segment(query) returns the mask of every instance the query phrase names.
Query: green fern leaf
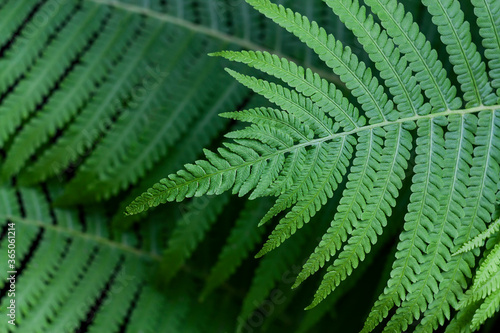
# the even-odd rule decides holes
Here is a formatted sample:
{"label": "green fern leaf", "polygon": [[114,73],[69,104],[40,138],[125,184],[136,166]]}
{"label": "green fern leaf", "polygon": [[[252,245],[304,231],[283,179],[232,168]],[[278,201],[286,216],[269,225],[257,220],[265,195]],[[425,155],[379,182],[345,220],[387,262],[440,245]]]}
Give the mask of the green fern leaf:
{"label": "green fern leaf", "polygon": [[396,115],[392,102],[388,100],[387,96],[383,91],[383,89],[373,77],[370,70],[367,69],[365,64],[359,61],[349,48],[344,48],[340,42],[335,40],[333,36],[326,33],[324,29],[319,27],[316,22],[311,22],[305,17],[281,6],[276,5],[267,0],[253,0],[247,2],[276,23],[291,32],[317,53],[320,58],[337,74],[354,96],[357,97],[371,123],[375,123],[389,119],[395,119]]}
{"label": "green fern leaf", "polygon": [[[304,281],[324,268],[309,308],[321,304],[299,330],[318,323],[329,306],[347,305],[339,296],[356,281],[362,261],[365,268],[389,238],[402,229],[394,251],[392,268],[378,285],[385,288],[368,315],[362,331],[371,332],[384,320],[383,332],[431,332],[446,324],[448,332],[475,331],[499,309],[500,272],[499,267],[500,121],[500,4],[492,0],[424,0],[400,3],[396,0],[300,0],[285,2],[307,16],[267,0],[246,0],[248,4],[209,0],[132,2],[104,0],[58,2],[55,12],[50,1],[0,1],[0,98],[0,145],[4,154],[0,178],[15,185],[0,187],[0,219],[4,228],[14,222],[20,235],[16,245],[18,328],[0,322],[0,331],[68,332],[73,331],[222,331],[245,330],[274,287],[292,283],[308,294],[312,285]],[[298,292],[292,290],[260,329],[271,330],[300,321]],[[279,216],[257,257],[267,254],[249,278],[250,267],[241,272],[242,282],[229,278],[260,242],[264,230],[255,228]],[[158,297],[146,282],[153,264],[154,280],[168,295]],[[229,205],[229,192],[255,200],[245,204]],[[7,260],[8,237],[0,234],[0,259]],[[201,210],[195,197],[214,195]],[[121,218],[122,199],[133,201],[124,210],[133,217]],[[156,80],[154,85],[145,84],[145,72],[152,70]],[[218,300],[210,294],[215,288],[230,291]],[[220,68],[227,60],[239,63],[225,73]],[[0,272],[0,287],[6,289],[7,272]],[[221,224],[234,227],[225,234],[215,230]],[[217,136],[224,127],[230,128],[221,144]],[[167,202],[172,204],[148,214],[148,209]],[[305,254],[304,267],[289,269]],[[235,318],[242,299],[240,319],[229,324],[227,318]],[[54,207],[93,202],[95,206]],[[214,251],[211,245],[223,241],[226,245]],[[108,227],[109,217],[122,228]],[[44,13],[51,17],[45,22],[36,21]],[[0,306],[8,306],[9,299],[3,295]],[[194,197],[187,206],[177,202]],[[162,175],[169,175],[146,191]],[[248,294],[240,291],[250,284]],[[217,112],[225,119],[214,120]],[[150,310],[151,321],[143,318]]]}
{"label": "green fern leaf", "polygon": [[[165,332],[182,332],[183,322],[185,321],[190,309],[190,303],[188,299],[179,295],[179,291],[173,291],[169,297],[160,294],[151,287],[146,287],[140,293],[137,307],[137,311],[134,311],[133,315],[130,319],[130,323],[127,327],[127,333],[134,333],[142,330],[146,333]],[[179,289],[184,291],[184,288]]]}
{"label": "green fern leaf", "polygon": [[[17,134],[10,148],[1,170],[3,179],[7,179],[18,172],[37,148],[44,144],[51,136],[74,116],[78,109],[86,102],[98,83],[109,69],[109,62],[114,62],[127,42],[127,38],[137,23],[133,21],[130,15],[113,17],[106,30],[98,36],[88,52],[82,57],[81,61],[86,63],[86,66],[82,66],[72,72],[65,80],[70,89],[60,89],[46,105],[46,110],[42,111],[40,115],[30,119],[29,123],[24,126],[21,132]],[[128,29],[117,29],[124,24]]]}
{"label": "green fern leaf", "polygon": [[[65,68],[78,59],[85,48],[87,43],[100,27],[106,20],[107,9],[92,3],[85,3],[89,8],[76,14],[69,23],[69,27],[53,41],[45,52],[47,57],[41,61],[36,63],[30,71],[30,75],[33,79],[26,78],[17,84],[15,88],[14,93],[4,100],[0,108],[2,123],[0,127],[0,145],[4,146],[9,137],[22,122],[25,119],[36,111],[36,107],[49,92],[64,73]],[[31,97],[28,99],[24,97],[27,92]]]}
{"label": "green fern leaf", "polygon": [[191,206],[186,208],[182,217],[172,234],[168,242],[168,246],[163,255],[163,260],[160,267],[165,283],[168,283],[179,271],[185,262],[196,248],[199,242],[204,238],[204,234],[208,231],[212,224],[216,222],[216,218],[223,208],[228,202],[228,195],[213,198],[208,202],[201,205],[207,209],[201,211],[199,202],[193,202]]}
{"label": "green fern leaf", "polygon": [[227,241],[220,254],[217,263],[212,267],[210,275],[207,277],[205,285],[199,299],[203,299],[217,287],[230,277],[241,263],[257,245],[261,241],[263,232],[261,228],[257,228],[253,221],[267,211],[270,204],[263,200],[256,201],[248,201],[245,207],[228,237]]}
{"label": "green fern leaf", "polygon": [[33,6],[30,6],[30,0],[22,0],[24,1],[6,3],[2,6],[1,11],[2,16],[12,18],[8,20],[3,20],[0,26],[0,28],[3,33],[0,39],[0,44],[2,45],[7,42],[8,38],[13,34],[19,25],[29,14],[33,10]]}
{"label": "green fern leaf", "polygon": [[109,290],[99,310],[99,312],[95,317],[92,324],[87,331],[91,332],[116,331],[121,325],[128,313],[131,304],[141,286],[140,281],[144,279],[141,261],[135,256],[129,255],[124,260],[124,264],[116,274],[112,286]]}
{"label": "green fern leaf", "polygon": [[347,164],[352,152],[351,143],[344,139],[343,141],[335,142],[330,145],[318,145],[317,159],[314,166],[315,170],[322,170],[319,172],[313,171],[304,183],[307,190],[303,191],[300,196],[302,199],[298,200],[292,209],[279,223],[257,256],[258,257],[279,246],[285,239],[289,237],[302,227],[304,223],[309,222],[310,218],[326,203],[327,199],[332,197],[334,192],[341,180],[342,175],[347,171]]}
{"label": "green fern leaf", "polygon": [[310,69],[305,69],[286,59],[265,52],[243,51],[239,52],[227,51],[215,53],[211,55],[221,56],[232,61],[241,62],[274,76],[282,80],[305,96],[310,97],[319,107],[324,112],[331,115],[340,125],[347,130],[351,130],[364,124],[364,118],[359,118],[358,111],[342,94],[334,85],[321,78],[317,73],[313,73]]}
{"label": "green fern leaf", "polygon": [[471,1],[474,6],[474,11],[477,17],[478,26],[480,27],[479,32],[483,38],[482,43],[486,50],[485,50],[484,54],[488,61],[489,70],[488,73],[492,80],[491,85],[493,89],[497,89],[497,95],[500,96],[500,90],[499,92],[500,85],[499,81],[500,77],[500,17],[500,5],[498,1],[490,0],[473,0]]}
{"label": "green fern leaf", "polygon": [[[251,193],[250,199],[268,195],[277,196],[276,202],[260,221],[261,225],[282,212],[282,217],[257,256],[261,256],[279,246],[307,223],[332,197],[346,175],[345,187],[331,225],[297,277],[294,288],[334,258],[316,293],[310,308],[322,301],[349,276],[370,251],[385,227],[400,194],[413,144],[416,153],[410,200],[388,285],[370,313],[362,331],[370,332],[397,306],[384,331],[404,331],[423,314],[424,318],[417,326],[417,331],[433,330],[451,316],[450,306],[457,308],[474,265],[473,254],[463,253],[452,258],[452,252],[483,231],[492,218],[499,180],[498,119],[498,108],[486,67],[474,43],[458,1],[425,1],[449,54],[467,108],[461,109],[461,101],[436,54],[404,8],[395,1],[367,1],[387,31],[382,28],[357,0],[325,0],[363,47],[384,81],[388,94],[371,73],[371,69],[318,25],[301,15],[267,0],[247,0],[249,4],[297,37],[314,51],[340,78],[356,99],[360,111],[317,74],[283,58],[264,52],[221,52],[214,54],[251,66],[284,82],[291,88],[227,70],[235,79],[283,110],[261,108],[222,114],[228,118],[250,122],[249,126],[225,135],[234,142],[227,142],[215,152],[205,151],[206,160],[200,160],[169,176],[132,202],[127,208],[129,214],[142,212],[161,203],[208,194],[219,194],[229,190],[241,196]],[[481,36],[488,40],[486,48],[494,48],[496,22],[491,14],[498,10],[475,2],[480,18]],[[488,55],[493,71],[493,82],[495,59]],[[414,141],[410,134],[416,127],[416,137]]]}
{"label": "green fern leaf", "polygon": [[[75,4],[68,3],[59,7],[59,11],[47,22],[45,29],[39,29],[38,23],[31,21],[27,22],[27,27],[20,32],[21,35],[13,41],[12,47],[5,50],[5,54],[0,60],[3,69],[0,75],[0,89],[3,91],[16,81],[34,62],[38,54],[46,45],[55,31],[63,26],[68,18],[75,9]],[[3,20],[2,37],[3,38],[14,31],[9,28],[5,28],[5,24],[9,24],[17,25],[16,21],[23,17],[24,14],[20,14],[19,9],[26,10],[33,10],[33,8],[25,4],[16,10],[11,12],[13,6],[10,3],[1,8],[0,15],[3,17],[9,17],[11,20]],[[51,3],[43,3],[40,9],[42,11],[49,11],[52,5]],[[22,3],[26,1],[17,2],[16,6]]]}
{"label": "green fern leaf", "polygon": [[37,160],[22,173],[20,177],[22,182],[30,184],[45,180],[63,170],[76,160],[80,154],[90,147],[95,139],[106,129],[106,124],[111,124],[111,118],[116,116],[119,97],[123,94],[130,94],[133,88],[132,82],[139,81],[141,76],[140,68],[144,65],[144,59],[151,53],[155,40],[161,32],[161,24],[152,25],[150,28],[147,24],[143,29],[149,32],[138,36],[135,43],[131,45],[121,61],[110,75],[109,80],[102,84],[108,94],[100,93],[81,111],[80,115],[51,147],[41,153]]}
{"label": "green fern leaf", "polygon": [[472,39],[469,29],[469,23],[464,20],[464,14],[461,10],[459,1],[455,0],[438,0],[436,1],[424,0],[421,2],[426,5],[432,16],[433,23],[437,25],[440,33],[442,42],[447,46],[447,51],[450,55],[450,61],[453,65],[459,82],[464,95],[463,97],[468,106],[474,106],[491,103],[495,101],[491,94],[492,90],[486,74],[484,62],[482,63],[480,54],[476,50],[476,45],[472,43]]}
{"label": "green fern leaf", "polygon": [[[256,270],[256,274],[252,281],[251,285],[243,301],[241,310],[238,317],[242,318],[244,321],[239,323],[238,331],[242,331],[244,322],[251,316],[254,311],[258,309],[278,283],[289,283],[292,281],[294,272],[289,267],[297,267],[301,258],[301,248],[305,245],[307,237],[312,233],[305,231],[306,232],[297,234],[295,242],[288,242],[263,258]],[[275,293],[275,297],[283,298],[281,292],[278,288]]]}
{"label": "green fern leaf", "polygon": [[487,319],[492,317],[492,315],[500,309],[500,288],[492,294],[486,298],[479,308],[475,313],[472,319],[471,326],[471,330],[474,331],[478,329],[480,325],[482,325]]}
{"label": "green fern leaf", "polygon": [[418,26],[414,21],[410,13],[405,11],[404,5],[396,0],[367,0],[365,1],[380,19],[382,24],[386,30],[388,35],[394,38],[395,43],[399,45],[399,49],[405,56],[411,69],[416,73],[415,77],[420,84],[426,95],[429,99],[434,111],[443,111],[447,109],[453,110],[459,108],[461,104],[460,100],[456,95],[456,89],[451,83],[441,62],[437,58],[436,51],[432,49],[424,34],[420,32]]}
{"label": "green fern leaf", "polygon": [[463,245],[459,250],[454,253],[454,255],[456,255],[470,251],[471,251],[476,248],[478,248],[484,245],[485,240],[489,238],[500,229],[500,219],[497,219],[497,220],[489,225],[487,229],[476,236]]}
{"label": "green fern leaf", "polygon": [[[406,64],[406,59],[399,56],[399,51],[395,47],[393,41],[383,32],[378,24],[374,22],[371,16],[366,17],[366,7],[360,6],[357,0],[327,0],[326,2],[339,17],[342,22],[355,34],[367,52],[379,71],[381,76],[385,81],[386,86],[394,97],[394,101],[398,108],[400,117],[410,117],[417,114],[427,114],[430,110],[429,105],[424,104],[420,88],[417,84],[416,80],[411,74],[411,70]],[[390,121],[395,119],[388,118]]]}

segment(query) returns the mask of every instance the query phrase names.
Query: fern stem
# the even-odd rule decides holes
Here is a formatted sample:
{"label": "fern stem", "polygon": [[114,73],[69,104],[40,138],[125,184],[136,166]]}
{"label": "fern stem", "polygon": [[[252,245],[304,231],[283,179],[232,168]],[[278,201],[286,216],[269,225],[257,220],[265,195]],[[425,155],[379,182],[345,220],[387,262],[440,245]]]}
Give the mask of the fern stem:
{"label": "fern stem", "polygon": [[[455,114],[468,114],[483,111],[491,111],[493,112],[498,109],[500,110],[500,105],[487,106],[481,105],[468,109],[448,110],[438,113],[432,113],[424,115],[416,115],[411,117],[398,119],[394,121],[390,121],[382,122],[357,128],[350,131],[334,134],[295,145],[284,149],[273,151],[273,152],[245,162],[220,170],[208,173],[201,177],[195,178],[191,180],[183,182],[175,186],[169,187],[169,191],[186,186],[194,182],[198,182],[203,179],[209,178],[222,173],[231,171],[263,161],[267,160],[277,155],[288,153],[302,147],[317,145],[324,142],[351,135],[363,131],[395,124],[409,123],[427,119],[431,120],[438,117],[444,117]],[[133,215],[149,209],[143,205],[134,201],[126,208],[126,215]],[[148,199],[150,202],[154,198],[161,196],[161,193],[152,194],[148,192]]]}
{"label": "fern stem", "polygon": [[146,257],[155,261],[161,261],[163,256],[149,252],[138,249],[131,246],[113,241],[107,238],[98,236],[72,229],[65,228],[57,225],[49,224],[39,221],[35,219],[25,218],[17,216],[9,216],[9,219],[15,222],[37,227],[43,229],[52,230],[60,234],[64,234],[69,235],[83,239],[91,240],[97,243],[105,246],[111,248],[115,248],[124,252],[130,253],[139,257]]}

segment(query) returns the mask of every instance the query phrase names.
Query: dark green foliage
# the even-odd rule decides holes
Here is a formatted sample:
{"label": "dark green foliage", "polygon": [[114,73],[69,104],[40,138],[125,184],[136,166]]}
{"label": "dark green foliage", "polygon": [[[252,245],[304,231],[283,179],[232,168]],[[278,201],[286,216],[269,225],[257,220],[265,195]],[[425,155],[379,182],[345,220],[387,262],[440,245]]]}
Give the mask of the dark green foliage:
{"label": "dark green foliage", "polygon": [[458,332],[492,328],[490,319],[500,307],[500,261],[498,209],[500,194],[500,2],[495,0],[279,0],[150,0],[0,0],[0,253],[1,267],[7,267],[8,224],[16,228],[16,327],[8,323],[5,309],[9,304],[8,268],[0,270],[0,332],[321,332],[325,331]]}

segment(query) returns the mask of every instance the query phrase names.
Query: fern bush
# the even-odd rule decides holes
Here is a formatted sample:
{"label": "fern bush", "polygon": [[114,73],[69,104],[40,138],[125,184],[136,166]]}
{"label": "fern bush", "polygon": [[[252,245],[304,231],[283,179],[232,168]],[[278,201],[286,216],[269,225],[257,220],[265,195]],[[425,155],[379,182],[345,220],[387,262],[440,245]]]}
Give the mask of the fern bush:
{"label": "fern bush", "polygon": [[9,285],[7,268],[0,271],[0,332],[324,332],[433,332],[495,331],[493,317],[500,307],[499,261],[500,139],[500,2],[493,0],[313,0],[185,0],[181,1],[89,0],[0,0],[0,221],[0,261],[8,263],[8,227],[16,228],[16,326],[8,323]]}
{"label": "fern bush", "polygon": [[[451,0],[422,1],[430,14],[448,54],[452,68],[448,71],[409,13],[396,1],[365,0],[365,6],[350,0],[328,0],[324,1],[356,37],[373,63],[376,72],[333,36],[301,14],[266,0],[246,0],[254,8],[297,37],[317,54],[338,77],[353,96],[351,100],[333,84],[311,70],[267,52],[255,51],[226,51],[213,54],[250,66],[279,79],[277,83],[227,70],[236,80],[273,103],[276,107],[256,108],[221,114],[225,117],[250,123],[247,127],[225,134],[230,140],[215,151],[205,150],[205,157],[164,179],[132,202],[127,208],[128,214],[135,214],[162,203],[203,195],[218,195],[228,191],[251,199],[267,196],[277,196],[276,202],[261,220],[260,226],[282,212],[282,216],[257,256],[261,256],[278,247],[306,224],[334,195],[341,196],[332,222],[303,266],[294,283],[295,288],[324,266],[328,267],[308,309],[317,305],[339,286],[365,258],[387,225],[405,180],[409,160],[413,159],[411,194],[387,285],[370,312],[362,331],[369,332],[390,315],[383,332],[404,332],[416,321],[415,331],[432,331],[452,317],[452,309],[463,308],[466,289],[479,252],[464,251],[452,256],[462,245],[483,231],[492,221],[500,178],[500,1],[472,1],[479,31],[482,54],[474,42],[460,2]],[[466,320],[459,324],[461,312],[451,322],[452,331],[475,329],[499,308],[498,284],[491,279],[498,270],[498,248],[494,247],[477,272],[473,293],[480,286],[488,295],[470,323]],[[346,182],[343,191],[337,190],[341,182]]]}

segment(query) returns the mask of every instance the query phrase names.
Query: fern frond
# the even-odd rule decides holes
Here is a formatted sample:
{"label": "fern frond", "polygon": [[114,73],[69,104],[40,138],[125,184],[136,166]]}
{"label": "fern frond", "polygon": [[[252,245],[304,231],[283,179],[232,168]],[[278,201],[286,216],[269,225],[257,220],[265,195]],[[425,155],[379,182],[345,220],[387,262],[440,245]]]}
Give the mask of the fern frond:
{"label": "fern frond", "polygon": [[364,118],[359,118],[359,112],[342,94],[334,85],[321,78],[317,73],[313,73],[310,69],[306,69],[291,62],[284,58],[280,58],[267,52],[251,51],[243,51],[239,52],[229,51],[224,51],[212,54],[216,56],[221,56],[232,61],[241,62],[281,79],[300,93],[307,97],[310,97],[319,107],[324,112],[328,114],[333,118],[346,130],[351,130],[360,126],[364,125]]}
{"label": "fern frond", "polygon": [[[249,318],[253,311],[257,309],[275,287],[279,283],[291,283],[293,280],[294,270],[289,267],[299,267],[296,265],[300,264],[302,249],[306,242],[308,236],[310,236],[310,232],[306,232],[296,234],[294,242],[287,242],[274,251],[263,257],[258,266],[250,287],[243,301],[242,307],[238,317],[242,318],[245,322]],[[241,331],[244,323],[240,323],[238,331]]]}
{"label": "fern frond", "polygon": [[439,124],[433,121],[418,121],[418,131],[416,164],[414,168],[415,174],[413,178],[412,194],[405,219],[405,229],[400,236],[401,241],[398,245],[398,249],[391,276],[383,293],[375,304],[370,313],[363,329],[364,332],[369,332],[384,318],[388,315],[388,311],[395,305],[400,303],[412,289],[412,284],[417,281],[416,277],[420,270],[418,262],[424,255],[427,246],[426,241],[433,229],[432,221],[436,220],[441,205],[436,195],[442,185],[442,175],[443,157],[445,156],[443,131]]}
{"label": "fern frond", "polygon": [[471,322],[471,330],[474,331],[478,329],[480,325],[482,325],[487,319],[492,317],[494,313],[498,312],[500,309],[500,288],[486,298],[474,315]]}
{"label": "fern frond", "polygon": [[231,276],[241,263],[257,245],[261,241],[263,232],[262,228],[258,228],[254,222],[256,220],[269,209],[269,203],[262,199],[255,201],[248,201],[231,231],[215,265],[212,268],[210,274],[207,278],[199,299],[203,299],[216,288]]}
{"label": "fern frond", "polygon": [[162,31],[162,25],[147,22],[143,28],[144,32],[138,36],[130,46],[124,56],[109,76],[109,80],[103,83],[103,88],[85,108],[80,112],[79,116],[68,127],[52,146],[40,153],[37,159],[20,176],[20,182],[27,184],[31,184],[43,181],[52,176],[56,175],[77,159],[79,155],[86,151],[112,122],[111,120],[119,111],[119,98],[123,95],[129,94],[133,91],[135,82],[140,82],[142,73],[140,69],[144,65],[144,58],[151,57],[152,50],[155,42]]}
{"label": "fern frond", "polygon": [[497,90],[497,96],[500,96],[500,16],[500,4],[498,1],[490,0],[470,0],[474,6],[474,12],[477,17],[477,21],[479,28],[479,34],[483,37],[482,44],[485,48],[484,54],[488,61],[489,70],[488,73],[490,78],[492,79],[491,84],[492,88]]}
{"label": "fern frond", "polygon": [[372,10],[380,19],[382,24],[388,33],[399,46],[399,50],[405,55],[409,66],[415,73],[415,78],[419,82],[429,101],[432,106],[434,111],[442,111],[446,109],[456,109],[460,107],[461,103],[460,99],[456,96],[456,89],[451,83],[441,62],[437,57],[436,51],[432,49],[424,34],[419,30],[418,25],[414,22],[411,14],[405,11],[404,5],[396,0],[365,0]]}
{"label": "fern frond", "polygon": [[110,332],[118,330],[128,314],[132,303],[135,298],[144,278],[144,273],[143,264],[137,256],[129,255],[125,257],[122,267],[117,271],[112,284],[98,312],[93,319],[92,325],[88,329],[88,333],[97,333],[106,331]]}
{"label": "fern frond", "polygon": [[169,239],[167,247],[163,254],[163,259],[161,263],[160,269],[162,273],[163,280],[167,283],[179,272],[185,262],[196,248],[198,244],[204,237],[204,235],[217,220],[217,217],[229,200],[229,195],[223,195],[212,198],[202,206],[206,209],[200,210],[199,202],[194,202],[189,206],[185,210],[181,220],[179,220],[174,231]]}
{"label": "fern frond", "polygon": [[496,98],[491,95],[492,89],[487,77],[485,65],[476,49],[476,45],[472,41],[472,37],[470,33],[469,23],[464,20],[464,14],[460,8],[460,4],[458,0],[422,0],[422,4],[426,5],[432,16],[432,21],[438,28],[442,42],[446,45],[446,49],[450,57],[450,61],[456,74],[463,94],[463,98],[469,107],[483,104],[487,105],[495,102]]}
{"label": "fern frond", "polygon": [[424,103],[420,88],[417,84],[416,80],[407,64],[405,57],[400,57],[399,50],[395,47],[394,43],[373,19],[372,15],[366,16],[366,7],[360,6],[357,0],[325,0],[326,4],[337,14],[346,27],[352,30],[380,72],[380,75],[385,81],[386,86],[394,97],[393,99],[399,111],[398,117],[409,117],[418,114],[426,114],[430,112],[430,105]]}
{"label": "fern frond", "polygon": [[500,229],[500,219],[498,219],[489,225],[488,228],[467,242],[468,243],[463,244],[461,248],[452,255],[456,255],[470,251],[476,248],[482,247],[484,244],[484,242]]}
{"label": "fern frond", "polygon": [[305,17],[281,6],[276,5],[267,0],[247,0],[249,4],[275,22],[295,35],[303,42],[316,52],[318,55],[340,78],[351,92],[358,100],[369,119],[369,123],[376,123],[390,119],[392,120],[397,118],[396,112],[393,108],[393,104],[388,99],[377,79],[372,76],[371,72],[364,63],[359,61],[357,57],[352,53],[350,48],[344,47],[340,41],[336,41],[332,35],[327,34],[325,30],[318,26],[316,22],[311,22]]}
{"label": "fern frond", "polygon": [[[58,80],[64,77],[64,73],[71,63],[78,60],[95,33],[100,29],[102,24],[107,20],[108,9],[86,2],[87,9],[78,12],[73,16],[66,29],[54,39],[45,50],[45,57],[36,63],[20,82],[16,85],[12,93],[7,96],[0,107],[1,120],[0,131],[0,145],[3,146],[9,137],[25,119],[36,111],[36,107],[54,88]],[[27,93],[31,98],[25,98]]]}
{"label": "fern frond", "polygon": [[340,282],[346,279],[370,251],[386,224],[386,216],[390,216],[399,190],[402,185],[406,163],[404,156],[409,157],[409,133],[400,125],[386,128],[384,149],[382,150],[381,138],[373,133],[369,141],[364,144],[369,146],[368,150],[362,145],[355,147],[360,154],[359,160],[353,164],[366,169],[359,173],[356,167],[351,170],[347,186],[336,215],[329,230],[324,235],[322,241],[306,263],[296,282],[295,286],[325,263],[325,259],[333,256],[338,249],[334,245],[343,240],[338,238],[328,241],[332,236],[339,235],[340,230],[347,229],[351,236],[333,264],[328,269],[309,308],[315,306],[338,286]]}
{"label": "fern frond", "polygon": [[256,256],[259,257],[277,247],[286,239],[292,235],[306,223],[315,215],[333,194],[347,170],[349,160],[352,154],[352,150],[353,140],[344,137],[343,140],[335,141],[329,144],[320,144],[318,150],[318,158],[310,178],[305,179],[306,190],[302,192],[299,199],[293,207],[279,223],[271,234],[261,250]]}
{"label": "fern frond", "polygon": [[[75,4],[67,3],[59,7],[59,10],[46,23],[44,28],[40,29],[37,23],[32,21],[27,22],[25,28],[20,31],[18,36],[12,42],[12,47],[5,50],[5,54],[0,59],[0,65],[2,68],[0,75],[0,90],[4,91],[20,77],[33,63],[38,55],[56,31],[65,25],[76,8]],[[18,13],[7,13],[6,10],[13,4],[9,4],[1,9],[0,16],[10,18],[7,20],[2,20],[2,24],[12,24],[20,17]],[[39,10],[44,11],[50,11],[53,4],[48,2],[42,4]],[[7,36],[7,30],[2,30],[2,36]],[[29,6],[24,5],[22,9],[29,9]],[[22,3],[21,1],[16,4]]]}
{"label": "fern frond", "polygon": [[[80,66],[72,72],[61,84],[69,89],[61,89],[56,93],[39,113],[32,118],[28,122],[16,136],[8,151],[1,170],[2,178],[8,179],[22,168],[32,154],[72,118],[81,106],[86,103],[97,85],[103,78],[109,70],[109,65],[117,60],[116,58],[120,56],[124,47],[130,40],[130,32],[137,28],[138,21],[129,16],[118,16],[114,15],[106,26],[103,32],[94,40],[90,50],[83,55],[81,59],[86,65]],[[128,29],[121,29],[117,27],[125,25]]]}
{"label": "fern frond", "polygon": [[255,92],[267,98],[272,102],[296,116],[300,120],[309,126],[317,136],[322,137],[331,135],[338,129],[334,127],[332,120],[321,112],[316,104],[310,98],[306,98],[294,91],[268,81],[262,80],[247,76],[242,75],[229,69],[226,70],[241,83],[251,89]]}
{"label": "fern frond", "polygon": [[14,33],[22,23],[29,14],[31,12],[34,10],[35,5],[28,0],[21,0],[23,1],[9,2],[3,5],[0,9],[0,16],[10,18],[1,21],[3,22],[0,25],[0,30],[2,33],[0,36],[0,45],[3,46]]}
{"label": "fern frond", "polygon": [[[306,145],[310,145],[313,141],[296,145],[286,149],[278,150],[272,149],[260,143],[255,147],[256,142],[246,141],[239,145],[226,143],[224,148],[220,148],[217,154],[207,151],[205,153],[208,161],[198,161],[194,164],[186,165],[186,171],[179,172],[177,175],[161,181],[127,207],[128,213],[138,213],[146,210],[150,207],[156,206],[162,202],[177,200],[187,197],[198,196],[205,194],[219,194],[233,187],[233,193],[246,194],[258,184],[259,178],[266,166],[265,162],[272,157],[294,151],[299,150]],[[263,151],[258,152],[256,148]]]}

